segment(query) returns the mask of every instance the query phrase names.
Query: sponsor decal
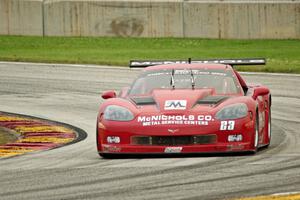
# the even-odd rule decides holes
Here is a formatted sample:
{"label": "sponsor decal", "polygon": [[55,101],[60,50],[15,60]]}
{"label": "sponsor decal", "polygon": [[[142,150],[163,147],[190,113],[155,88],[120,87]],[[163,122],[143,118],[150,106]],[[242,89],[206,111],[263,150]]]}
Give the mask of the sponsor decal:
{"label": "sponsor decal", "polygon": [[[192,70],[192,73],[195,75],[206,75],[223,76],[227,76],[227,74],[226,73],[210,71],[194,70]],[[171,71],[164,71],[162,72],[158,72],[150,73],[146,75],[147,77],[158,76],[167,75],[171,75]],[[183,69],[185,70],[175,70],[174,73],[176,75],[186,75],[190,76],[191,72],[191,70],[187,70]],[[185,79],[190,81],[190,77],[187,79]]]}
{"label": "sponsor decal", "polygon": [[227,145],[227,149],[230,151],[235,151],[242,150],[246,147],[242,144],[235,144],[231,145]]}
{"label": "sponsor decal", "polygon": [[173,133],[175,133],[179,131],[179,129],[168,129],[168,132]]}
{"label": "sponsor decal", "polygon": [[166,125],[208,125],[209,122],[214,121],[213,117],[210,115],[154,115],[152,116],[138,116],[137,121],[137,122],[142,123],[143,126],[147,126]]}
{"label": "sponsor decal", "polygon": [[236,121],[221,121],[220,128],[220,130],[234,130],[235,122]]}
{"label": "sponsor decal", "polygon": [[107,145],[103,145],[103,151],[106,152],[121,152],[122,148],[121,150],[121,147]]}
{"label": "sponsor decal", "polygon": [[185,100],[169,100],[165,101],[164,109],[167,110],[185,110],[186,108],[187,101]]}
{"label": "sponsor decal", "polygon": [[[191,60],[191,63],[205,63],[224,64],[265,64],[265,59],[210,59],[208,60]],[[157,60],[159,61],[131,61],[130,65],[133,66],[147,66],[151,65],[170,64],[182,64],[189,63],[189,61],[185,60],[165,60],[161,61]]]}
{"label": "sponsor decal", "polygon": [[183,147],[166,147],[164,151],[166,153],[180,153],[182,151]]}

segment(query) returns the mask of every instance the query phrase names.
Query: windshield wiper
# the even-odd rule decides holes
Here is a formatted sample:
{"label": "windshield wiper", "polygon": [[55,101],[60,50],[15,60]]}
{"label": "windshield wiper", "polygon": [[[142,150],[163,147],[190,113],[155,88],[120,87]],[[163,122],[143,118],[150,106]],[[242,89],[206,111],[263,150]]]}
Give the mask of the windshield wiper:
{"label": "windshield wiper", "polygon": [[191,79],[192,89],[196,88],[195,87],[195,80],[194,75],[192,69],[190,69],[191,75]]}
{"label": "windshield wiper", "polygon": [[171,76],[170,84],[172,87],[172,89],[175,89],[175,85],[174,76],[175,71],[176,70],[172,69]]}

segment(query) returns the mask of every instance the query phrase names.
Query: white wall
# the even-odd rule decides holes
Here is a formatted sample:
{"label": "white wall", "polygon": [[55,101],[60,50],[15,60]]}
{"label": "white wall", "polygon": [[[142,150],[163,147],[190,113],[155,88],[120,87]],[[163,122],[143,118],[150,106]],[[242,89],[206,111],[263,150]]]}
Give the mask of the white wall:
{"label": "white wall", "polygon": [[209,1],[201,0],[190,1],[178,0],[133,0],[129,1],[121,0],[22,0],[0,0],[0,34],[5,35],[29,35],[62,36],[102,36],[147,37],[184,37],[255,39],[274,38],[278,39],[293,38],[300,39],[300,0],[285,0],[287,1],[273,0],[256,1],[252,0],[245,1],[231,0],[213,0]]}

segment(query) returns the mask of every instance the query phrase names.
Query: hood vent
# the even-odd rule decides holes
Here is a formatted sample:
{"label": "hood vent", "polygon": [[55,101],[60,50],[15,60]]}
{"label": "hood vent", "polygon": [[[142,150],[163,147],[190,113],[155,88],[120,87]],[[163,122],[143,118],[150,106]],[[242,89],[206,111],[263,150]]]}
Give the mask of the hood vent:
{"label": "hood vent", "polygon": [[131,98],[132,102],[133,100],[135,104],[138,105],[152,105],[156,104],[155,100],[151,97],[134,97],[136,98]]}
{"label": "hood vent", "polygon": [[197,104],[218,104],[225,100],[229,98],[228,96],[207,96],[202,99],[199,99],[197,102]]}

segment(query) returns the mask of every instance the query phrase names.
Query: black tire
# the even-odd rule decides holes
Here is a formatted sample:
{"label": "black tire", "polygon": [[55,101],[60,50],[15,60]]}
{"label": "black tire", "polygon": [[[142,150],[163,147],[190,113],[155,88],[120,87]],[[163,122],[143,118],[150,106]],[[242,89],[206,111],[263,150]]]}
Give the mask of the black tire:
{"label": "black tire", "polygon": [[110,154],[102,153],[98,153],[100,157],[104,158],[105,159],[111,158],[114,157]]}
{"label": "black tire", "polygon": [[[99,148],[99,142],[98,144],[99,139],[98,128],[98,121],[97,119],[96,128],[96,147],[98,152]],[[99,156],[104,157],[106,156],[101,153],[97,153],[99,154]]]}
{"label": "black tire", "polygon": [[100,156],[104,159],[113,159],[122,158],[124,157],[121,157],[125,155],[116,154],[106,153],[98,153],[99,155]]}
{"label": "black tire", "polygon": [[254,148],[252,152],[254,155],[258,150],[259,144],[258,146],[259,140],[259,117],[258,110],[256,111],[256,115],[255,130],[253,144],[253,148]]}
{"label": "black tire", "polygon": [[271,120],[271,107],[269,107],[269,111],[268,122],[268,135],[269,141],[267,145],[265,146],[268,147],[270,145],[272,136]]}

